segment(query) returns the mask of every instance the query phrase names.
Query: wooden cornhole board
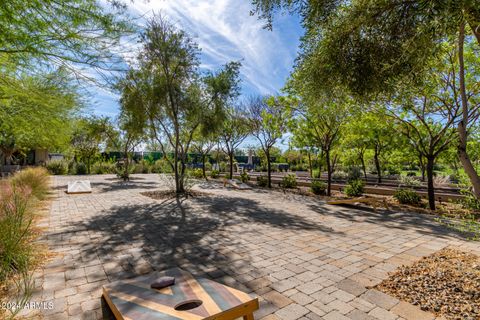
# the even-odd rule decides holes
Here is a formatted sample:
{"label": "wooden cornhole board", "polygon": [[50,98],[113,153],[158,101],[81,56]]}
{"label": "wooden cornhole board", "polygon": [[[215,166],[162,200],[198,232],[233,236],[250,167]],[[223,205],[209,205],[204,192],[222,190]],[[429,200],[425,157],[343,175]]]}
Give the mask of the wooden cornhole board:
{"label": "wooden cornhole board", "polygon": [[243,190],[248,190],[252,189],[249,185],[240,182],[240,184],[237,180],[231,179],[225,179],[224,182],[224,187],[228,185],[229,186],[233,187],[234,189]]}
{"label": "wooden cornhole board", "polygon": [[344,204],[348,205],[352,205],[361,204],[359,203],[367,204],[373,207],[375,212],[376,211],[378,207],[382,206],[386,208],[388,211],[389,207],[387,201],[384,199],[372,198],[364,197],[360,197],[358,198],[328,201],[327,204],[332,205],[340,205]]}
{"label": "wooden cornhole board", "polygon": [[[241,317],[245,320],[254,320],[253,312],[259,308],[258,299],[238,290],[204,278],[194,278],[190,273],[178,268],[174,268],[165,271],[153,273],[132,279],[119,281],[103,286],[102,302],[104,319],[147,320],[160,319],[176,320],[180,319],[191,320],[207,319],[226,320],[232,320]],[[175,284],[159,290],[150,288],[150,284],[160,276],[175,276]],[[185,306],[190,301],[201,301],[201,304],[188,310],[182,310],[181,305]]]}
{"label": "wooden cornhole board", "polygon": [[91,193],[92,191],[91,186],[89,180],[79,180],[71,182],[68,183],[67,192],[68,194],[72,194]]}

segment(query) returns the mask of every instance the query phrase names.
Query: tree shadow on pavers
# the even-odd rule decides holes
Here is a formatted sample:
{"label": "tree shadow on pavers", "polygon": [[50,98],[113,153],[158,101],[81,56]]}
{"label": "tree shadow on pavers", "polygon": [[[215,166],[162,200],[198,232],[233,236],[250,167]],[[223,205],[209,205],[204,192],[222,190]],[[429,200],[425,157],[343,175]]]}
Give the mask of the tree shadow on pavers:
{"label": "tree shadow on pavers", "polygon": [[311,203],[307,206],[315,212],[325,216],[332,216],[338,218],[347,220],[351,222],[359,222],[370,223],[389,228],[404,230],[414,230],[420,234],[431,235],[442,238],[453,237],[464,239],[472,236],[471,234],[452,229],[440,224],[434,220],[435,216],[429,216],[424,214],[386,210],[379,210],[375,211],[369,208],[360,208],[356,206],[342,206],[335,210],[329,209],[326,205]]}
{"label": "tree shadow on pavers", "polygon": [[176,198],[153,203],[138,205],[117,206],[85,221],[82,227],[98,235],[98,242],[85,244],[81,249],[83,258],[90,256],[94,259],[99,256],[104,265],[111,263],[121,266],[122,270],[111,275],[107,274],[110,280],[122,279],[142,273],[138,265],[148,263],[154,270],[163,270],[176,265],[194,274],[215,278],[221,278],[226,276],[225,281],[235,280],[235,286],[240,288],[239,283],[246,283],[239,275],[239,270],[257,270],[251,264],[251,249],[248,248],[248,244],[256,245],[265,225],[269,227],[277,227],[286,232],[291,231],[319,232],[335,235],[339,234],[329,228],[283,211],[264,208],[258,202],[243,198],[211,197],[200,196],[186,200]]}
{"label": "tree shadow on pavers", "polygon": [[118,181],[106,182],[91,182],[92,189],[101,193],[123,190],[142,189],[151,189],[159,187],[159,183],[154,181],[139,181],[135,180],[131,181],[127,181],[117,180]]}

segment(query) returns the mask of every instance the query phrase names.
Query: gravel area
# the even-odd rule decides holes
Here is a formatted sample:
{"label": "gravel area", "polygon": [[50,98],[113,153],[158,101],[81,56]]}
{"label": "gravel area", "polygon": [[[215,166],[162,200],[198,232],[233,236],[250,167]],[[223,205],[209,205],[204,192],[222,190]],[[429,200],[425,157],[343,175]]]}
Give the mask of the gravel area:
{"label": "gravel area", "polygon": [[410,266],[402,266],[387,279],[378,285],[377,289],[400,299],[418,306],[423,310],[432,312],[443,316],[447,319],[480,319],[480,256],[452,249],[446,248],[424,258]]}

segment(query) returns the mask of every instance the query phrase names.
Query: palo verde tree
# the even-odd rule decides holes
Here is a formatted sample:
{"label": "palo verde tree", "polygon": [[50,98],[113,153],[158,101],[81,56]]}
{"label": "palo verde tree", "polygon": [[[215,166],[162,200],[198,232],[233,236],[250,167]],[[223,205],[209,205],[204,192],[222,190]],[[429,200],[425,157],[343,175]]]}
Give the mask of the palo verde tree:
{"label": "palo verde tree", "polygon": [[286,131],[290,113],[285,97],[270,97],[256,97],[249,100],[249,118],[253,136],[255,136],[259,142],[262,149],[265,154],[267,165],[268,188],[271,188],[271,152],[272,148],[282,137]]}
{"label": "palo verde tree", "polygon": [[453,0],[438,1],[432,0],[409,1],[405,0],[342,1],[334,0],[309,1],[293,0],[252,0],[255,7],[254,12],[267,19],[267,25],[271,26],[272,19],[276,10],[287,9],[301,14],[306,32],[302,40],[302,50],[296,67],[308,70],[304,74],[304,82],[323,83],[325,88],[342,86],[355,96],[373,101],[383,94],[390,94],[395,92],[397,84],[407,84],[411,86],[420,86],[423,78],[429,71],[429,61],[436,60],[444,41],[458,47],[457,59],[459,64],[457,69],[458,85],[462,108],[462,117],[457,126],[458,136],[458,154],[463,167],[470,180],[477,198],[480,198],[480,178],[468,155],[468,127],[472,122],[469,116],[476,107],[470,104],[467,92],[464,47],[466,42],[475,40],[477,49],[480,44],[480,2],[476,0],[457,1]]}
{"label": "palo verde tree", "polygon": [[19,73],[13,78],[15,82],[14,86],[4,85],[0,82],[0,151],[6,160],[6,164],[10,164],[14,153],[32,148],[62,149],[68,145],[72,127],[72,119],[81,106],[81,102],[76,91],[76,87],[72,85],[67,76],[61,72],[55,72],[39,76],[34,76],[23,73]]}
{"label": "palo verde tree", "polygon": [[206,166],[207,158],[210,153],[217,144],[218,138],[218,132],[213,132],[207,136],[203,136],[199,131],[194,138],[192,145],[192,149],[198,154],[200,155],[202,163],[202,173],[205,180],[208,180],[206,173]]}
{"label": "palo verde tree", "polygon": [[[240,64],[236,62],[230,62],[221,69],[215,72],[209,72],[202,75],[199,70],[199,48],[185,32],[177,29],[162,17],[155,15],[147,24],[146,30],[142,37],[141,42],[143,46],[136,63],[127,74],[125,88],[132,91],[129,95],[136,96],[136,103],[128,105],[132,112],[145,114],[145,121],[144,125],[149,127],[153,136],[160,147],[165,158],[173,169],[175,180],[175,189],[177,193],[185,192],[184,183],[188,153],[195,135],[198,131],[205,136],[220,126],[225,114],[225,105],[238,95],[238,75]],[[173,158],[166,157],[168,148],[173,151]]]}
{"label": "palo verde tree", "polygon": [[234,155],[236,150],[239,146],[248,136],[251,132],[248,119],[241,105],[235,106],[227,109],[227,114],[224,122],[222,128],[219,139],[220,145],[223,151],[227,154],[229,161],[229,178],[233,180],[233,175]]}

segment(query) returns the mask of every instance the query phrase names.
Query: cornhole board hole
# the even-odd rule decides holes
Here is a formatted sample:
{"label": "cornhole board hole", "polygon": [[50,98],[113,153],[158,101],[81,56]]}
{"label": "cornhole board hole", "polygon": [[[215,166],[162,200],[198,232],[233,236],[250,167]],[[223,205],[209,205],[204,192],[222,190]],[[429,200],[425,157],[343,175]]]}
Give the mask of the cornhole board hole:
{"label": "cornhole board hole", "polygon": [[[131,279],[114,282],[103,286],[102,305],[103,319],[147,320],[156,319],[173,320],[177,319],[194,320],[206,319],[213,320],[233,320],[241,317],[245,320],[254,320],[253,312],[259,308],[258,298],[249,295],[243,292],[208,279],[193,276],[189,273],[179,268],[175,268],[160,272],[157,272]],[[150,284],[161,276],[170,276],[175,277],[175,284],[162,289],[151,289]]]}
{"label": "cornhole board hole", "polygon": [[71,182],[68,183],[67,192],[68,194],[72,194],[91,193],[92,191],[90,181],[86,180],[80,180]]}

